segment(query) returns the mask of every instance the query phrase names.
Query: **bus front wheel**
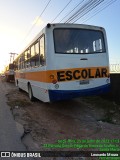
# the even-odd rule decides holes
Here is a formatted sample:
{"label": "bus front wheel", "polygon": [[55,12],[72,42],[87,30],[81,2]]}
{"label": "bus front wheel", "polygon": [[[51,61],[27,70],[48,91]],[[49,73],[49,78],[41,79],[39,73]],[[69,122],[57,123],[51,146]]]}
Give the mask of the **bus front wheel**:
{"label": "bus front wheel", "polygon": [[30,100],[33,101],[34,99],[34,98],[33,94],[32,89],[30,84],[28,87],[28,92]]}

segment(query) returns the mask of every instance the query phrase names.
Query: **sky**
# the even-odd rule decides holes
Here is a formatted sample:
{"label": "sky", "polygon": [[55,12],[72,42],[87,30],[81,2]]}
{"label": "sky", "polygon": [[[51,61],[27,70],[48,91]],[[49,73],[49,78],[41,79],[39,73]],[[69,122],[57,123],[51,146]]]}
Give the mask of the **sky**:
{"label": "sky", "polygon": [[[48,6],[41,16],[41,14],[43,10],[49,1],[50,0],[0,0],[0,72],[2,71],[9,62],[10,58],[10,52],[19,54],[25,47],[40,31],[47,23],[51,23],[52,21],[65,6],[69,1],[70,0],[51,0]],[[108,44],[109,52],[109,56],[110,64],[116,63],[120,63],[120,22],[119,18],[120,12],[120,0],[116,0],[115,2],[105,9],[100,12],[96,15],[88,20],[89,21],[83,22],[86,24],[100,26],[105,28],[107,35]],[[70,4],[67,7],[53,23],[57,23],[61,21],[61,19],[81,1],[81,2],[84,0],[72,0]],[[81,22],[83,21],[79,20],[75,23],[83,23]],[[88,18],[90,15],[89,13]],[[92,11],[91,14],[92,16]],[[37,24],[36,22],[37,19]]]}

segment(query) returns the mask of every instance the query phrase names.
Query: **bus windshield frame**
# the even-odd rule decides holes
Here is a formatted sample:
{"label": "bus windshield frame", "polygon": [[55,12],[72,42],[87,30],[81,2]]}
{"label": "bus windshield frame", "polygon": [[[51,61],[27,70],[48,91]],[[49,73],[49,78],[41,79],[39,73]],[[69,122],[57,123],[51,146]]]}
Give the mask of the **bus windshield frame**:
{"label": "bus windshield frame", "polygon": [[54,43],[55,53],[60,54],[89,54],[102,53],[106,52],[106,50],[104,36],[103,32],[99,30],[90,29],[74,28],[55,28],[53,31]]}

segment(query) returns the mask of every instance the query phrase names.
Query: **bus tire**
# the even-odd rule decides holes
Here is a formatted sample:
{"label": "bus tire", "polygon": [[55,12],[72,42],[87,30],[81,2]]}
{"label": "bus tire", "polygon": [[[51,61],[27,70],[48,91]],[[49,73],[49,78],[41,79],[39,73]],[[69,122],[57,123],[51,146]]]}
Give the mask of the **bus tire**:
{"label": "bus tire", "polygon": [[34,98],[31,86],[29,83],[28,87],[28,91],[29,99],[32,101],[34,101]]}
{"label": "bus tire", "polygon": [[21,93],[22,91],[22,89],[18,87],[18,89]]}

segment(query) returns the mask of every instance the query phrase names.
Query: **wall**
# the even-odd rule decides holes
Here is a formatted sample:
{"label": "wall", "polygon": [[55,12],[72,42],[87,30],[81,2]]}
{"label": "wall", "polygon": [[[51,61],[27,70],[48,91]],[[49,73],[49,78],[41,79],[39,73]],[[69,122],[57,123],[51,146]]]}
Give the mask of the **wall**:
{"label": "wall", "polygon": [[110,73],[111,85],[111,90],[109,94],[110,97],[114,99],[113,100],[120,102],[120,74],[118,73],[112,73],[111,75]]}

